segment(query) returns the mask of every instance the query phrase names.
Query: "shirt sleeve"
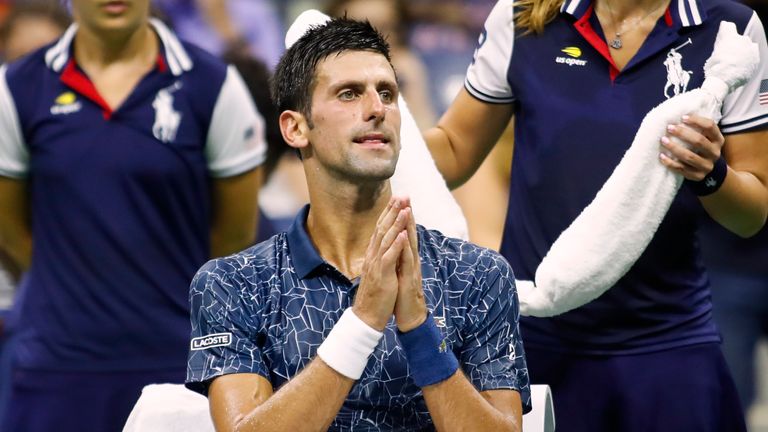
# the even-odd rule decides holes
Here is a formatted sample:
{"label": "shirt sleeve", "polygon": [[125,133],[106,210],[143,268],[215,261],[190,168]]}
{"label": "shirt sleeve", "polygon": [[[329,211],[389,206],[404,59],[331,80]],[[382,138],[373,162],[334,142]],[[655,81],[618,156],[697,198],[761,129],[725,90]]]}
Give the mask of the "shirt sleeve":
{"label": "shirt sleeve", "polygon": [[190,389],[206,395],[211,380],[219,376],[235,373],[257,373],[269,379],[269,371],[263,357],[263,347],[258,344],[255,335],[260,329],[261,318],[257,296],[250,296],[244,291],[247,284],[237,284],[230,275],[233,271],[223,258],[209,262],[199,270],[192,282],[190,289],[190,305],[192,330],[188,360],[186,385]]}
{"label": "shirt sleeve", "polygon": [[480,36],[473,60],[468,69],[465,81],[465,87],[469,93],[480,100],[490,103],[512,103],[515,99],[512,90],[507,78],[507,72],[512,56],[514,40],[513,0],[500,0],[494,7],[486,20],[484,30]]}
{"label": "shirt sleeve", "polygon": [[462,332],[465,343],[460,352],[460,362],[469,379],[478,390],[513,389],[520,392],[525,414],[531,409],[529,380],[527,366],[518,323],[519,317],[519,305],[512,271],[507,262],[498,255],[489,252],[488,256],[482,258],[476,272],[478,276],[476,285],[470,298],[470,310],[468,314],[468,324]]}
{"label": "shirt sleeve", "polygon": [[209,171],[213,177],[228,177],[238,175],[250,170],[261,164],[266,158],[267,145],[265,135],[265,123],[263,118],[257,111],[253,101],[241,76],[233,66],[228,66],[226,77],[216,102],[212,117],[206,144],[206,154]]}
{"label": "shirt sleeve", "polygon": [[742,132],[763,127],[768,123],[768,46],[764,29],[757,15],[753,13],[752,17],[746,27],[744,33],[750,37],[754,42],[758,44],[760,56],[760,63],[757,71],[747,83],[727,96],[723,105],[723,117],[720,122],[721,133],[728,134]]}
{"label": "shirt sleeve", "polygon": [[0,176],[16,178],[21,178],[26,177],[29,163],[29,155],[21,132],[21,128],[16,106],[9,88],[6,77],[8,67],[4,65],[0,67]]}

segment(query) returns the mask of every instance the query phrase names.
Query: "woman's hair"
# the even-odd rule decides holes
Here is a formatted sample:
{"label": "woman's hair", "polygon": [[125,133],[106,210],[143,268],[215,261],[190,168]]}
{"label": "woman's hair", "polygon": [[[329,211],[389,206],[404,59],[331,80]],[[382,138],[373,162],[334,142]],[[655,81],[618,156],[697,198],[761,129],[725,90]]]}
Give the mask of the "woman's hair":
{"label": "woman's hair", "polygon": [[515,27],[521,29],[520,34],[525,34],[534,33],[539,34],[543,32],[544,26],[555,18],[559,12],[564,0],[519,0],[515,2],[515,17],[514,19]]}

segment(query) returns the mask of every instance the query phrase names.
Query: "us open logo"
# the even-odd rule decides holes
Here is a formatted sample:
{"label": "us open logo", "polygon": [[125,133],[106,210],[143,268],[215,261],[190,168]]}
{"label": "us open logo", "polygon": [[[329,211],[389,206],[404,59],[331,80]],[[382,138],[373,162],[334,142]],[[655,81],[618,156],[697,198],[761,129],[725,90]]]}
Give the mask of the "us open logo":
{"label": "us open logo", "polygon": [[191,341],[190,350],[202,350],[215,347],[226,346],[230,344],[232,340],[232,333],[219,333],[217,334],[212,334],[194,338]]}
{"label": "us open logo", "polygon": [[565,64],[569,66],[585,66],[588,61],[579,59],[581,57],[582,53],[581,49],[573,46],[568,46],[560,51],[568,55],[568,57],[559,56],[555,58],[555,62],[561,64]]}

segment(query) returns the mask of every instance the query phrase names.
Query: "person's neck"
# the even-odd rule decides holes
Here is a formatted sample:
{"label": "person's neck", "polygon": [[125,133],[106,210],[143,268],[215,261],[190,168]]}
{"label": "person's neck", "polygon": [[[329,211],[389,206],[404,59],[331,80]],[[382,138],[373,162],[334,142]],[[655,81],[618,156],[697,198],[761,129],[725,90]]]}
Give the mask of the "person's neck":
{"label": "person's neck", "polygon": [[159,44],[153,30],[147,25],[137,30],[124,33],[103,32],[103,34],[81,26],[78,30],[75,39],[74,55],[80,65],[87,65],[98,68],[108,66],[112,64],[130,62],[151,63],[155,61],[159,48]]}
{"label": "person's neck", "polygon": [[381,213],[386,207],[391,196],[391,187],[388,181],[364,185],[348,185],[331,189],[310,188],[309,192],[311,205],[306,225],[307,231],[315,246],[324,260],[335,266],[338,270],[351,279],[360,275],[365,254]]}
{"label": "person's neck", "polygon": [[664,5],[668,4],[670,0],[596,0],[595,7],[601,10],[604,14],[609,15],[611,11],[617,21],[619,21],[646,16],[646,14],[656,15],[659,10],[664,9]]}

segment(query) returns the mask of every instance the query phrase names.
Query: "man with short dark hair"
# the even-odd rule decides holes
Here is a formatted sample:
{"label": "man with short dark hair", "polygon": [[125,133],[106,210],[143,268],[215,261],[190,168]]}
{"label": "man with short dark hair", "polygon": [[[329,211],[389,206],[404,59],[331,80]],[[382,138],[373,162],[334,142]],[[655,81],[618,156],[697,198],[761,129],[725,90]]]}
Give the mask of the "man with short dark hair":
{"label": "man with short dark hair", "polygon": [[289,230],[240,253],[208,262],[198,273],[191,285],[192,331],[187,386],[208,396],[216,430],[292,431],[303,430],[520,430],[522,412],[531,408],[526,364],[518,330],[518,306],[512,270],[497,253],[416,225],[408,198],[391,197],[390,181],[400,152],[398,86],[386,43],[368,23],[336,18],[310,30],[289,49],[278,64],[272,94],[281,112],[279,120],[284,141],[301,152],[310,194],[310,205],[302,210]]}

